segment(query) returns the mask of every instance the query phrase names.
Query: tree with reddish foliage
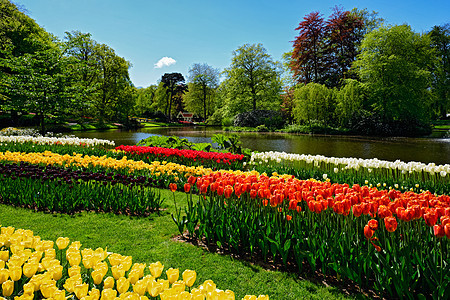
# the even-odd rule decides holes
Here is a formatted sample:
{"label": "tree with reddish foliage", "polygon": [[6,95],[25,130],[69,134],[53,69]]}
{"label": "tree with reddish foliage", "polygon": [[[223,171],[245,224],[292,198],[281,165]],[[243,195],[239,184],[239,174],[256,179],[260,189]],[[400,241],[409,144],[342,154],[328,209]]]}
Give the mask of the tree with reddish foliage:
{"label": "tree with reddish foliage", "polygon": [[343,11],[340,7],[335,7],[332,15],[325,22],[320,12],[313,12],[305,16],[303,20],[295,30],[299,30],[299,34],[293,42],[293,49],[290,63],[290,67],[293,72],[294,79],[299,83],[307,84],[310,82],[324,84],[330,87],[334,87],[338,86],[341,80],[346,78],[346,75],[357,55],[357,48],[360,42],[361,38],[360,32],[364,25],[362,18],[356,14],[348,11]]}
{"label": "tree with reddish foliage", "polygon": [[297,81],[305,84],[312,82],[322,83],[322,74],[325,69],[324,52],[326,41],[326,25],[322,16],[319,12],[312,12],[306,16],[296,29],[299,30],[299,34],[293,42],[293,49],[291,58],[290,67],[294,74],[293,75]]}
{"label": "tree with reddish foliage", "polygon": [[332,86],[337,86],[342,79],[346,79],[346,73],[351,67],[352,62],[354,61],[358,52],[357,47],[362,39],[358,34],[364,25],[362,18],[348,11],[343,11],[340,7],[336,6],[333,13],[326,22],[328,37],[328,51],[326,51],[332,55],[327,56],[330,74],[327,79],[331,81],[328,85]]}

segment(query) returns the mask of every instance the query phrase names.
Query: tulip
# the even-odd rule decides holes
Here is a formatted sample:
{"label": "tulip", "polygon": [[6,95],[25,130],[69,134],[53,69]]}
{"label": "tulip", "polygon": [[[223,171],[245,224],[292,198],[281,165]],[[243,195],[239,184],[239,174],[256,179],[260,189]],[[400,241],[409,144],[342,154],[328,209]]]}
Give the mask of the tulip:
{"label": "tulip", "polygon": [[445,231],[444,227],[440,224],[436,224],[435,226],[434,224],[433,231],[434,231],[434,235],[440,238],[443,238],[441,237],[445,236]]}
{"label": "tulip", "polygon": [[49,248],[51,249],[47,249],[43,252],[45,253],[45,257],[51,258],[55,258],[56,256],[56,252],[54,248]]}
{"label": "tulip", "polygon": [[376,231],[378,228],[378,221],[374,219],[372,219],[368,221],[368,226],[369,226],[371,230]]}
{"label": "tulip", "polygon": [[113,289],[114,287],[115,282],[113,277],[110,276],[108,277],[104,280],[104,289]]}
{"label": "tulip", "polygon": [[22,267],[18,266],[10,266],[9,269],[9,275],[12,281],[17,281],[21,279],[22,275]]}
{"label": "tulip", "polygon": [[95,270],[91,272],[91,276],[93,280],[95,285],[99,285],[103,280],[104,275],[102,271],[98,270]]}
{"label": "tulip", "polygon": [[84,297],[88,294],[89,285],[86,283],[81,283],[83,284],[78,284],[74,285],[74,292],[77,298],[80,299]]}
{"label": "tulip", "polygon": [[148,289],[149,294],[153,297],[157,297],[164,289],[163,283],[161,282],[156,282],[152,284],[150,288],[150,285]]}
{"label": "tulip", "polygon": [[190,192],[191,186],[189,183],[185,183],[184,186],[184,192],[186,193]]}
{"label": "tulip", "polygon": [[0,251],[0,260],[5,261],[5,262],[9,260],[9,251],[7,250],[3,250],[5,251]]}
{"label": "tulip", "polygon": [[177,189],[177,185],[174,183],[170,183],[169,185],[169,189],[173,192],[175,192]]}
{"label": "tulip", "polygon": [[127,278],[123,277],[120,277],[117,281],[117,288],[116,288],[120,295],[128,291],[130,284],[130,283]]}
{"label": "tulip", "polygon": [[52,273],[52,278],[57,281],[62,278],[63,267],[60,265],[55,265],[48,269],[48,272]]}
{"label": "tulip", "polygon": [[155,263],[151,263],[149,266],[149,269],[153,277],[156,278],[160,277],[164,268],[164,264],[163,266],[159,261]]}
{"label": "tulip", "polygon": [[103,289],[101,293],[101,300],[111,300],[115,299],[117,295],[117,291],[110,288],[105,288],[107,289]]}
{"label": "tulip", "polygon": [[211,280],[206,280],[203,284],[203,286],[206,291],[207,292],[211,292],[216,289],[216,284]]}
{"label": "tulip", "polygon": [[147,287],[147,282],[144,280],[138,280],[133,286],[133,291],[141,296],[142,296],[146,293]]}
{"label": "tulip", "polygon": [[191,287],[192,287],[196,279],[197,273],[196,275],[196,271],[187,269],[182,274],[183,281],[185,282],[186,286]]}
{"label": "tulip", "polygon": [[57,290],[56,283],[56,282],[52,280],[48,280],[46,281],[41,283],[40,288],[40,290],[42,294],[45,298],[51,298],[56,290]]}
{"label": "tulip", "polygon": [[124,277],[125,275],[126,270],[124,269],[122,265],[116,265],[111,267],[112,274],[115,280],[117,280],[121,277]]}
{"label": "tulip", "polygon": [[386,217],[384,220],[387,231],[392,232],[394,232],[397,228],[397,222],[396,218],[391,216],[392,217]]}
{"label": "tulip", "polygon": [[81,273],[81,267],[79,265],[75,265],[73,266],[68,268],[68,273],[69,277],[74,277],[76,275],[80,275]]}
{"label": "tulip", "polygon": [[37,272],[39,265],[39,263],[33,262],[32,263],[28,262],[30,263],[25,263],[23,266],[23,273],[26,277],[30,278]]}
{"label": "tulip", "polygon": [[184,281],[179,280],[177,281],[176,281],[172,284],[171,289],[177,292],[178,293],[182,293],[180,292],[185,291],[186,285]]}
{"label": "tulip", "polygon": [[65,249],[68,245],[70,241],[69,238],[65,237],[58,237],[56,241],[57,246],[59,250]]}
{"label": "tulip", "polygon": [[14,289],[14,281],[10,280],[8,280],[2,283],[2,292],[3,296],[8,297],[13,293]]}
{"label": "tulip", "polygon": [[166,272],[166,274],[170,284],[171,284],[178,280],[179,276],[179,270],[177,269],[169,268]]}
{"label": "tulip", "polygon": [[53,294],[53,299],[56,300],[64,300],[66,299],[66,295],[64,290],[61,290],[57,289]]}
{"label": "tulip", "polygon": [[33,284],[29,282],[23,285],[23,290],[25,295],[26,294],[33,295],[34,293],[34,284]]}
{"label": "tulip", "polygon": [[364,234],[366,238],[370,240],[372,237],[374,233],[374,230],[371,229],[369,225],[365,225],[364,230]]}

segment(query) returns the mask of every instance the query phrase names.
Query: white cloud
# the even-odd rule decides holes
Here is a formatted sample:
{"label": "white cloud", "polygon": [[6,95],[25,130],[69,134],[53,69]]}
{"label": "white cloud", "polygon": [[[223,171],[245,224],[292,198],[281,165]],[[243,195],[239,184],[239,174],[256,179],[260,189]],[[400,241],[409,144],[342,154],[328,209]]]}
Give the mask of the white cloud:
{"label": "white cloud", "polygon": [[170,57],[163,57],[153,66],[156,68],[161,68],[163,67],[172,65],[176,63],[176,62],[177,61]]}

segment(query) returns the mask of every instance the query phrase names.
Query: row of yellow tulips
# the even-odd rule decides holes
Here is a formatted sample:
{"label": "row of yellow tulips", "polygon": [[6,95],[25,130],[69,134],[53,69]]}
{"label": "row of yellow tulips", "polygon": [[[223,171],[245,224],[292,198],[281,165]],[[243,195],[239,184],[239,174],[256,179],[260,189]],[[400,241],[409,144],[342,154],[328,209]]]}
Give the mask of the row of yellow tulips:
{"label": "row of yellow tulips", "polygon": [[[56,241],[57,251],[54,247],[54,241],[42,240],[31,231],[9,227],[1,227],[0,242],[0,281],[3,299],[25,300],[39,298],[60,300],[69,299],[97,300],[120,299],[141,300],[158,297],[162,300],[181,299],[215,299],[220,300],[235,299],[234,293],[229,290],[224,291],[218,289],[213,281],[207,280],[197,287],[193,288],[197,276],[194,270],[185,270],[181,275],[178,269],[170,268],[166,270],[166,279],[161,278],[164,267],[160,262],[152,263],[147,267],[145,263],[132,263],[132,257],[109,252],[105,249],[81,249],[81,243],[77,241],[72,242],[67,238],[60,237]],[[247,295],[242,299],[249,300],[263,300],[270,298],[265,295]],[[62,255],[65,249],[65,259]],[[57,259],[58,253],[62,259]]]}
{"label": "row of yellow tulips", "polygon": [[126,156],[121,159],[116,159],[104,156],[92,156],[73,153],[73,155],[62,155],[48,151],[40,153],[34,153],[12,152],[7,151],[5,152],[0,152],[0,161],[18,162],[27,162],[33,164],[58,165],[61,166],[95,167],[118,169],[127,170],[131,173],[138,170],[148,170],[150,175],[158,176],[162,174],[165,175],[174,176],[176,182],[178,177],[201,176],[212,172],[211,168],[205,168],[201,166],[195,167],[194,166],[190,167],[174,163],[170,163],[155,161],[149,164],[141,161],[128,160]]}

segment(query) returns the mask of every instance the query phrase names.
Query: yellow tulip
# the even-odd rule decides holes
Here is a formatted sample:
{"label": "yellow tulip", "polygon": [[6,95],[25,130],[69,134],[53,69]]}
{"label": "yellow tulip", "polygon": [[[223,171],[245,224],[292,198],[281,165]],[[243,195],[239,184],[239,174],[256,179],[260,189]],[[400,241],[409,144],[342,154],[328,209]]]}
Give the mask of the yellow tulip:
{"label": "yellow tulip", "polygon": [[66,291],[70,293],[74,292],[74,289],[75,285],[80,284],[82,283],[82,279],[80,274],[77,274],[77,275],[67,278],[63,286]]}
{"label": "yellow tulip", "polygon": [[138,280],[133,286],[133,291],[141,296],[143,296],[145,293],[147,289],[147,282],[144,280]]}
{"label": "yellow tulip", "polygon": [[163,285],[164,284],[160,282],[156,282],[152,284],[151,289],[149,286],[149,293],[152,297],[156,297],[164,290]]}
{"label": "yellow tulip", "polygon": [[65,249],[69,244],[70,241],[69,238],[65,237],[58,237],[56,241],[56,244],[59,250]]}
{"label": "yellow tulip", "polygon": [[64,300],[66,299],[66,295],[64,290],[61,290],[57,289],[53,294],[53,299],[56,300]]}
{"label": "yellow tulip", "polygon": [[46,280],[46,281],[41,283],[40,288],[40,290],[42,294],[45,298],[48,298],[53,297],[54,292],[57,290],[56,283],[55,281],[51,280]]}
{"label": "yellow tulip", "polygon": [[114,278],[114,279],[118,280],[120,277],[124,277],[125,275],[126,270],[124,269],[122,265],[116,265],[111,267],[112,274]]}
{"label": "yellow tulip", "polygon": [[259,295],[257,298],[257,300],[269,300],[269,296],[267,295]]}
{"label": "yellow tulip", "polygon": [[117,295],[117,291],[110,288],[105,288],[107,289],[103,289],[101,295],[101,300],[111,300],[115,299]]}
{"label": "yellow tulip", "polygon": [[225,293],[226,297],[225,299],[233,300],[235,299],[235,295],[233,291],[229,290],[226,290]]}
{"label": "yellow tulip", "polygon": [[164,266],[159,261],[155,263],[151,263],[149,266],[149,269],[151,273],[154,278],[159,278],[157,277],[161,276]]}
{"label": "yellow tulip", "polygon": [[79,265],[81,261],[81,255],[78,250],[74,251],[67,251],[66,255],[67,261],[68,259],[70,266]]}
{"label": "yellow tulip", "polygon": [[116,288],[120,295],[128,291],[130,284],[130,282],[124,277],[120,277],[117,281],[117,286]]}
{"label": "yellow tulip", "polygon": [[79,265],[75,265],[73,266],[68,268],[68,273],[69,277],[75,277],[73,276],[77,275],[81,274],[81,267]]}
{"label": "yellow tulip", "polygon": [[74,285],[74,292],[77,298],[80,299],[84,297],[88,294],[89,285],[86,283],[81,283],[83,284],[78,284]]}
{"label": "yellow tulip", "polygon": [[33,294],[35,290],[34,289],[34,284],[28,282],[23,285],[23,288],[24,294]]}
{"label": "yellow tulip", "polygon": [[174,282],[171,287],[171,288],[179,293],[182,293],[180,292],[185,291],[186,286],[184,282],[185,281],[179,280],[175,282]]}
{"label": "yellow tulip", "polygon": [[182,274],[183,281],[185,282],[186,286],[191,287],[192,287],[195,282],[196,278],[196,271],[187,269]]}
{"label": "yellow tulip", "polygon": [[169,280],[162,279],[158,279],[157,282],[157,283],[161,283],[163,288],[163,290],[169,289],[170,284],[169,281]]}
{"label": "yellow tulip", "polygon": [[171,284],[178,280],[179,276],[179,270],[177,269],[169,268],[166,272],[166,274],[170,284]]}
{"label": "yellow tulip", "polygon": [[54,242],[49,240],[46,240],[42,241],[43,245],[42,243],[43,250],[45,250],[50,249],[54,247]]}
{"label": "yellow tulip", "polygon": [[130,270],[130,269],[132,265],[132,257],[130,256],[123,256],[121,263],[121,266],[122,264],[124,270],[126,271]]}
{"label": "yellow tulip", "polygon": [[5,262],[9,260],[9,251],[7,250],[3,250],[5,251],[0,251],[0,260],[4,261]]}
{"label": "yellow tulip", "polygon": [[8,297],[13,293],[14,289],[14,281],[10,280],[8,280],[2,283],[2,292],[3,296]]}
{"label": "yellow tulip", "polygon": [[93,278],[94,284],[99,285],[103,280],[104,275],[102,271],[98,270],[94,270],[93,272],[92,270],[91,277]]}
{"label": "yellow tulip", "polygon": [[99,290],[95,288],[94,288],[89,291],[89,295],[94,299],[98,300],[100,297],[100,290]]}
{"label": "yellow tulip", "polygon": [[206,280],[203,284],[203,286],[207,292],[211,292],[216,289],[216,284],[211,280]]}
{"label": "yellow tulip", "polygon": [[14,227],[9,226],[7,227],[1,227],[1,234],[7,236],[11,236],[13,233],[15,229]]}
{"label": "yellow tulip", "polygon": [[37,272],[39,265],[39,263],[33,262],[28,262],[23,265],[23,273],[26,277],[30,278]]}
{"label": "yellow tulip", "polygon": [[133,270],[133,269],[129,272],[128,277],[128,278],[131,284],[135,284],[140,278],[140,274],[139,270]]}
{"label": "yellow tulip", "polygon": [[48,269],[48,270],[52,275],[53,279],[57,281],[58,280],[62,278],[63,267],[60,265],[55,265]]}
{"label": "yellow tulip", "polygon": [[258,298],[256,296],[252,295],[245,295],[243,299],[244,300],[255,300]]}
{"label": "yellow tulip", "polygon": [[108,256],[108,259],[111,265],[112,266],[119,265],[121,263],[122,257],[121,255],[116,253],[112,253],[112,254]]}
{"label": "yellow tulip", "polygon": [[0,260],[0,269],[6,268],[5,267],[6,264],[5,261]]}
{"label": "yellow tulip", "polygon": [[1,284],[8,280],[9,276],[9,270],[7,269],[0,269],[0,284]]}
{"label": "yellow tulip", "polygon": [[43,252],[45,253],[45,257],[54,258],[56,257],[56,252],[54,248],[49,248],[51,249],[47,249]]}
{"label": "yellow tulip", "polygon": [[12,281],[17,281],[21,279],[22,275],[22,268],[19,266],[10,266],[9,269],[9,275]]}
{"label": "yellow tulip", "polygon": [[110,276],[108,277],[104,280],[104,289],[113,289],[114,287],[115,282],[113,277]]}

